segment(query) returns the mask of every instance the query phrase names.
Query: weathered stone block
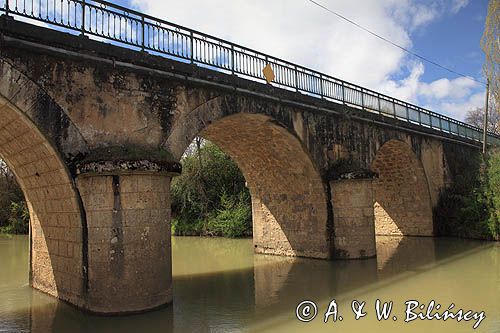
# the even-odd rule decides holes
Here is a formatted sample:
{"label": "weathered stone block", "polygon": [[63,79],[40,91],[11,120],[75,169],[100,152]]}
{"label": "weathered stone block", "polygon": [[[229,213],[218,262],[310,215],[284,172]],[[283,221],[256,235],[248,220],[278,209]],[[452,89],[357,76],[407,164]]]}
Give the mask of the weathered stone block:
{"label": "weathered stone block", "polygon": [[344,179],[330,182],[334,220],[334,245],[336,257],[341,259],[364,258],[376,256],[373,198],[372,179]]}

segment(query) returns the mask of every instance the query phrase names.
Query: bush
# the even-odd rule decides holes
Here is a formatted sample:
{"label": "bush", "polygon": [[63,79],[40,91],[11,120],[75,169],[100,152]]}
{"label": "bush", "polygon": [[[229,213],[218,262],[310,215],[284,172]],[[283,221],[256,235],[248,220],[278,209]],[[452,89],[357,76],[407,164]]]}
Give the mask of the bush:
{"label": "bush", "polygon": [[178,216],[180,217],[173,218],[171,222],[171,230],[173,235],[184,236],[190,236],[201,235],[205,233],[205,223],[202,219],[192,220],[188,219],[184,216]]}
{"label": "bush", "polygon": [[0,231],[4,233],[19,234],[27,234],[29,230],[29,212],[24,201],[19,202],[11,202],[10,207],[10,214],[7,225],[0,227]]}
{"label": "bush", "polygon": [[6,226],[11,213],[11,209],[10,206],[12,202],[18,203],[24,200],[24,197],[21,189],[17,183],[14,176],[5,163],[0,159],[0,226]]}
{"label": "bush", "polygon": [[222,195],[221,202],[222,208],[217,210],[216,214],[208,220],[208,233],[212,235],[228,237],[232,238],[248,236],[252,234],[251,213],[251,208],[248,204],[248,200],[243,194],[236,200],[226,195]]}
{"label": "bush", "polygon": [[17,183],[14,176],[7,166],[6,163],[0,160],[0,232],[5,233],[9,233],[24,234],[28,233],[29,225],[29,214],[25,203],[23,194],[21,189]]}
{"label": "bush", "polygon": [[500,151],[492,151],[486,160],[478,161],[480,166],[474,167],[473,165],[464,168],[470,171],[465,175],[455,178],[453,186],[447,189],[441,196],[436,210],[438,225],[438,233],[442,235],[448,235],[466,238],[489,239],[500,239]]}
{"label": "bush", "polygon": [[215,145],[205,140],[196,149],[192,149],[182,160],[183,170],[182,175],[173,179],[171,188],[172,206],[172,233],[176,235],[208,235],[232,237],[240,237],[251,233],[251,211],[250,195],[245,185],[245,179],[234,161]]}
{"label": "bush", "polygon": [[491,235],[495,238],[500,240],[500,151],[496,151],[496,152],[492,154],[488,162],[487,185],[487,198],[489,209],[489,217],[487,222],[487,226]]}

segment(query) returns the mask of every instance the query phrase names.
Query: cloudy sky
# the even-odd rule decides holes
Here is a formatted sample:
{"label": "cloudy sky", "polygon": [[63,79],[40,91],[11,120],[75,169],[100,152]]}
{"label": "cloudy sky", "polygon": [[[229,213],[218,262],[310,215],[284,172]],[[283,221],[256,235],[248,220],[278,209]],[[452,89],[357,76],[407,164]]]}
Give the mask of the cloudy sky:
{"label": "cloudy sky", "polygon": [[[457,118],[462,119],[467,110],[484,104],[484,87],[475,82],[452,74],[408,55],[402,51],[374,37],[305,0],[129,0],[122,3],[161,18],[217,36],[332,75]],[[316,0],[329,8],[355,21],[373,31],[417,53],[425,56],[445,66],[481,79],[481,68],[484,57],[479,45],[487,10],[487,0]]]}

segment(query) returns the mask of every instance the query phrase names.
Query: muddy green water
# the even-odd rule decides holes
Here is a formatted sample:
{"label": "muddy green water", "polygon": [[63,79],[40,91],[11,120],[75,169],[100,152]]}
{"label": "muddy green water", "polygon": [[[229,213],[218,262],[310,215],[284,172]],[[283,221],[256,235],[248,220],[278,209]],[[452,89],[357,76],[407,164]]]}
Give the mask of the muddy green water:
{"label": "muddy green water", "polygon": [[[28,238],[24,236],[0,236],[0,332],[93,332],[145,332],[354,332],[500,332],[500,244],[456,239],[410,238],[378,237],[377,242],[378,257],[374,259],[350,261],[329,261],[285,258],[253,254],[251,239],[236,240],[189,237],[173,238],[174,303],[164,309],[145,314],[123,317],[102,317],[85,314],[64,303],[31,289],[28,285]],[[443,307],[430,313],[441,313],[454,303],[453,311],[460,309],[478,312],[484,311],[486,317],[475,331],[471,328],[478,320],[415,320],[405,323],[406,300],[415,300],[427,305],[433,299]],[[303,300],[315,301],[319,314],[309,323],[300,322],[296,317],[296,307]],[[377,321],[375,309],[376,298],[384,302],[395,301],[389,320]],[[337,322],[330,315],[328,324],[322,321],[331,299],[337,300]],[[364,310],[366,317],[355,320],[351,305],[353,300],[366,303]],[[300,310],[301,315],[308,313]]]}

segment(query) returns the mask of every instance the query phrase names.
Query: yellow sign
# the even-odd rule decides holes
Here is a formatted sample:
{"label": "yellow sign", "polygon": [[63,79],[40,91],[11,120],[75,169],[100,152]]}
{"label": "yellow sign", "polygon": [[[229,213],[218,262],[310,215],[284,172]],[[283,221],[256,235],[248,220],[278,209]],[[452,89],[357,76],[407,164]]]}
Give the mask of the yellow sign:
{"label": "yellow sign", "polygon": [[267,82],[267,83],[271,83],[275,78],[275,75],[273,70],[270,64],[267,64],[263,69],[263,73],[265,78]]}

